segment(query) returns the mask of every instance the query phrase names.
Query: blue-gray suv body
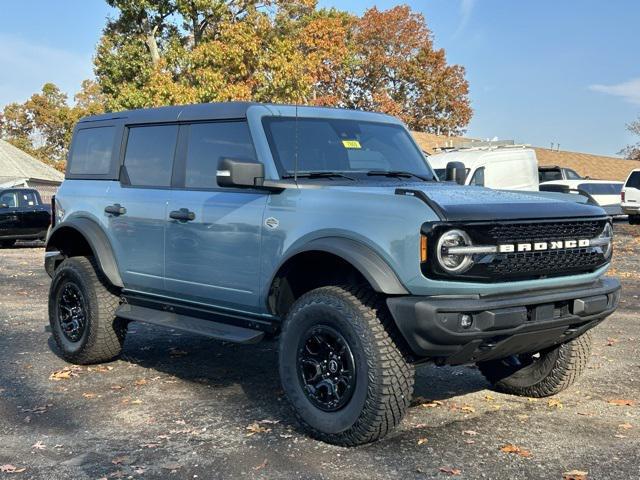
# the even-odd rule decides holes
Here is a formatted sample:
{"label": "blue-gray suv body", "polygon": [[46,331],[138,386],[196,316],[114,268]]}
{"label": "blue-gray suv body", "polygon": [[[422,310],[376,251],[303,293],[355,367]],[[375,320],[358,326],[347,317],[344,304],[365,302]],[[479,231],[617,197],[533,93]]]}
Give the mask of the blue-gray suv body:
{"label": "blue-gray suv body", "polygon": [[[219,103],[129,111],[84,118],[75,128],[65,180],[54,199],[53,225],[48,236],[44,265],[52,278],[49,313],[53,335],[65,358],[74,363],[107,362],[120,354],[129,321],[142,321],[241,343],[257,342],[266,336],[279,336],[280,372],[283,387],[303,425],[314,437],[344,446],[376,441],[399,423],[411,399],[415,364],[428,360],[440,364],[476,363],[496,389],[520,395],[544,397],[564,390],[584,367],[590,348],[589,330],[615,311],[619,298],[619,281],[603,276],[612,258],[612,225],[601,208],[558,194],[497,191],[439,180],[404,125],[391,116],[350,110],[243,103]],[[448,177],[453,179],[465,166],[451,164]]]}

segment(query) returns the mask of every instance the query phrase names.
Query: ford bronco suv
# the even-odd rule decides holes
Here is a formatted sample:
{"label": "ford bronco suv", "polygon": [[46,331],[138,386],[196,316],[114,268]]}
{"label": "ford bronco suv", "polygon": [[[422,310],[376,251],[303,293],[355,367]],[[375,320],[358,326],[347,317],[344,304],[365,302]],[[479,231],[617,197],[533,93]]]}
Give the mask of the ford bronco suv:
{"label": "ford bronco suv", "polygon": [[49,316],[53,335],[63,358],[81,365],[109,361],[120,355],[129,321],[146,322],[233,342],[254,343],[266,337],[279,337],[279,370],[282,386],[303,426],[313,437],[339,445],[356,445],[380,439],[399,423],[412,398],[415,365],[428,360],[438,365],[476,364],[492,385],[503,392],[534,397],[550,396],[568,387],[584,369],[590,350],[590,330],[615,310],[619,300],[619,281],[604,276],[612,256],[612,226],[602,209],[561,193],[521,193],[458,185],[465,165],[450,163],[444,182],[438,179],[403,123],[387,115],[338,109],[242,103],[219,103],[129,111],[84,118],[75,128],[65,180],[54,201],[53,223],[46,246],[45,267],[51,278]]}

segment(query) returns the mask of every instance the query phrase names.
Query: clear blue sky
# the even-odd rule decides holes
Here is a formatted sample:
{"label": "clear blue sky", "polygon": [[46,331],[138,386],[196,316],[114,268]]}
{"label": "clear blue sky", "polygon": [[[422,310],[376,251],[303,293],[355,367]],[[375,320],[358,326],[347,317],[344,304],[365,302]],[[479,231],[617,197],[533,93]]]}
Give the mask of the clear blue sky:
{"label": "clear blue sky", "polygon": [[[639,34],[640,3],[636,0],[617,1],[587,0],[539,0],[527,2],[500,0],[416,0],[405,2],[425,15],[438,47],[446,48],[449,61],[466,66],[474,112],[467,134],[475,137],[509,139],[541,146],[560,143],[562,149],[613,155],[626,144],[635,140],[625,131],[625,125],[640,115],[640,38]],[[47,81],[52,81],[71,94],[77,90],[82,79],[92,76],[92,55],[110,8],[101,0],[21,0],[2,3],[0,18],[0,107],[12,101],[23,101]],[[401,3],[389,0],[357,0],[353,1],[321,0],[321,5],[347,8],[358,14],[374,4],[383,9]]]}

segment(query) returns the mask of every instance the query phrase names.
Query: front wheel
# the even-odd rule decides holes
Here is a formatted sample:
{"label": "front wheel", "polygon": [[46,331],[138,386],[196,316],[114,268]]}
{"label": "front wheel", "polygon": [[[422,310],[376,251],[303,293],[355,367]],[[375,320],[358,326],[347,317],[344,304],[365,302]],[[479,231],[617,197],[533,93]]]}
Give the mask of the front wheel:
{"label": "front wheel", "polygon": [[572,385],[585,369],[590,356],[592,340],[590,331],[580,336],[559,346],[540,352],[517,355],[502,359],[478,363],[479,370],[492,385],[499,391],[515,395],[540,398],[554,395],[564,390]]}
{"label": "front wheel", "polygon": [[282,385],[301,423],[311,436],[335,445],[353,446],[374,441],[382,437],[399,424],[411,400],[414,382],[414,368],[407,362],[387,329],[391,320],[383,298],[368,288],[330,286],[319,288],[307,293],[298,299],[287,316],[280,339],[279,358]]}

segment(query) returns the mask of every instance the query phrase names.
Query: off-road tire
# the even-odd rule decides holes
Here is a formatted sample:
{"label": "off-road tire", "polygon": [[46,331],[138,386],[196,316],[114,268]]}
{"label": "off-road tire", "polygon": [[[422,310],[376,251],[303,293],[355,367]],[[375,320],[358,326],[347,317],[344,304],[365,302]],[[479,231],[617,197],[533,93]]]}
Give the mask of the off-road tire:
{"label": "off-road tire", "polygon": [[504,360],[496,360],[478,363],[479,370],[497,391],[515,395],[540,398],[554,395],[564,390],[572,385],[585,369],[590,356],[592,341],[591,332],[586,332],[580,336],[555,348],[542,353],[538,364],[529,366],[519,369],[510,365]]}
{"label": "off-road tire", "polygon": [[[126,335],[127,325],[125,320],[116,318],[115,312],[120,303],[120,298],[116,291],[110,286],[104,276],[97,267],[95,260],[91,257],[72,257],[63,261],[55,271],[51,284],[49,296],[49,318],[52,332],[56,343],[64,359],[75,364],[93,364],[111,361],[120,355]],[[58,318],[57,298],[67,282],[73,282],[82,293],[86,304],[86,325],[81,338],[75,342],[71,342],[64,334]]]}
{"label": "off-road tire", "polygon": [[0,240],[0,248],[10,248],[14,246],[17,240],[13,239],[9,239],[11,240]]}
{"label": "off-road tire", "polygon": [[[392,327],[392,320],[383,297],[367,287],[329,286],[313,290],[300,297],[293,305],[284,322],[279,348],[279,366],[282,385],[302,426],[309,435],[324,442],[344,446],[354,446],[375,441],[383,437],[400,423],[412,398],[415,373],[413,366],[408,363],[393,338],[396,334]],[[346,405],[336,411],[324,411],[314,405],[306,396],[297,369],[297,361],[300,344],[305,333],[317,325],[327,326],[338,331],[346,340],[353,353],[357,375],[352,397]]]}

